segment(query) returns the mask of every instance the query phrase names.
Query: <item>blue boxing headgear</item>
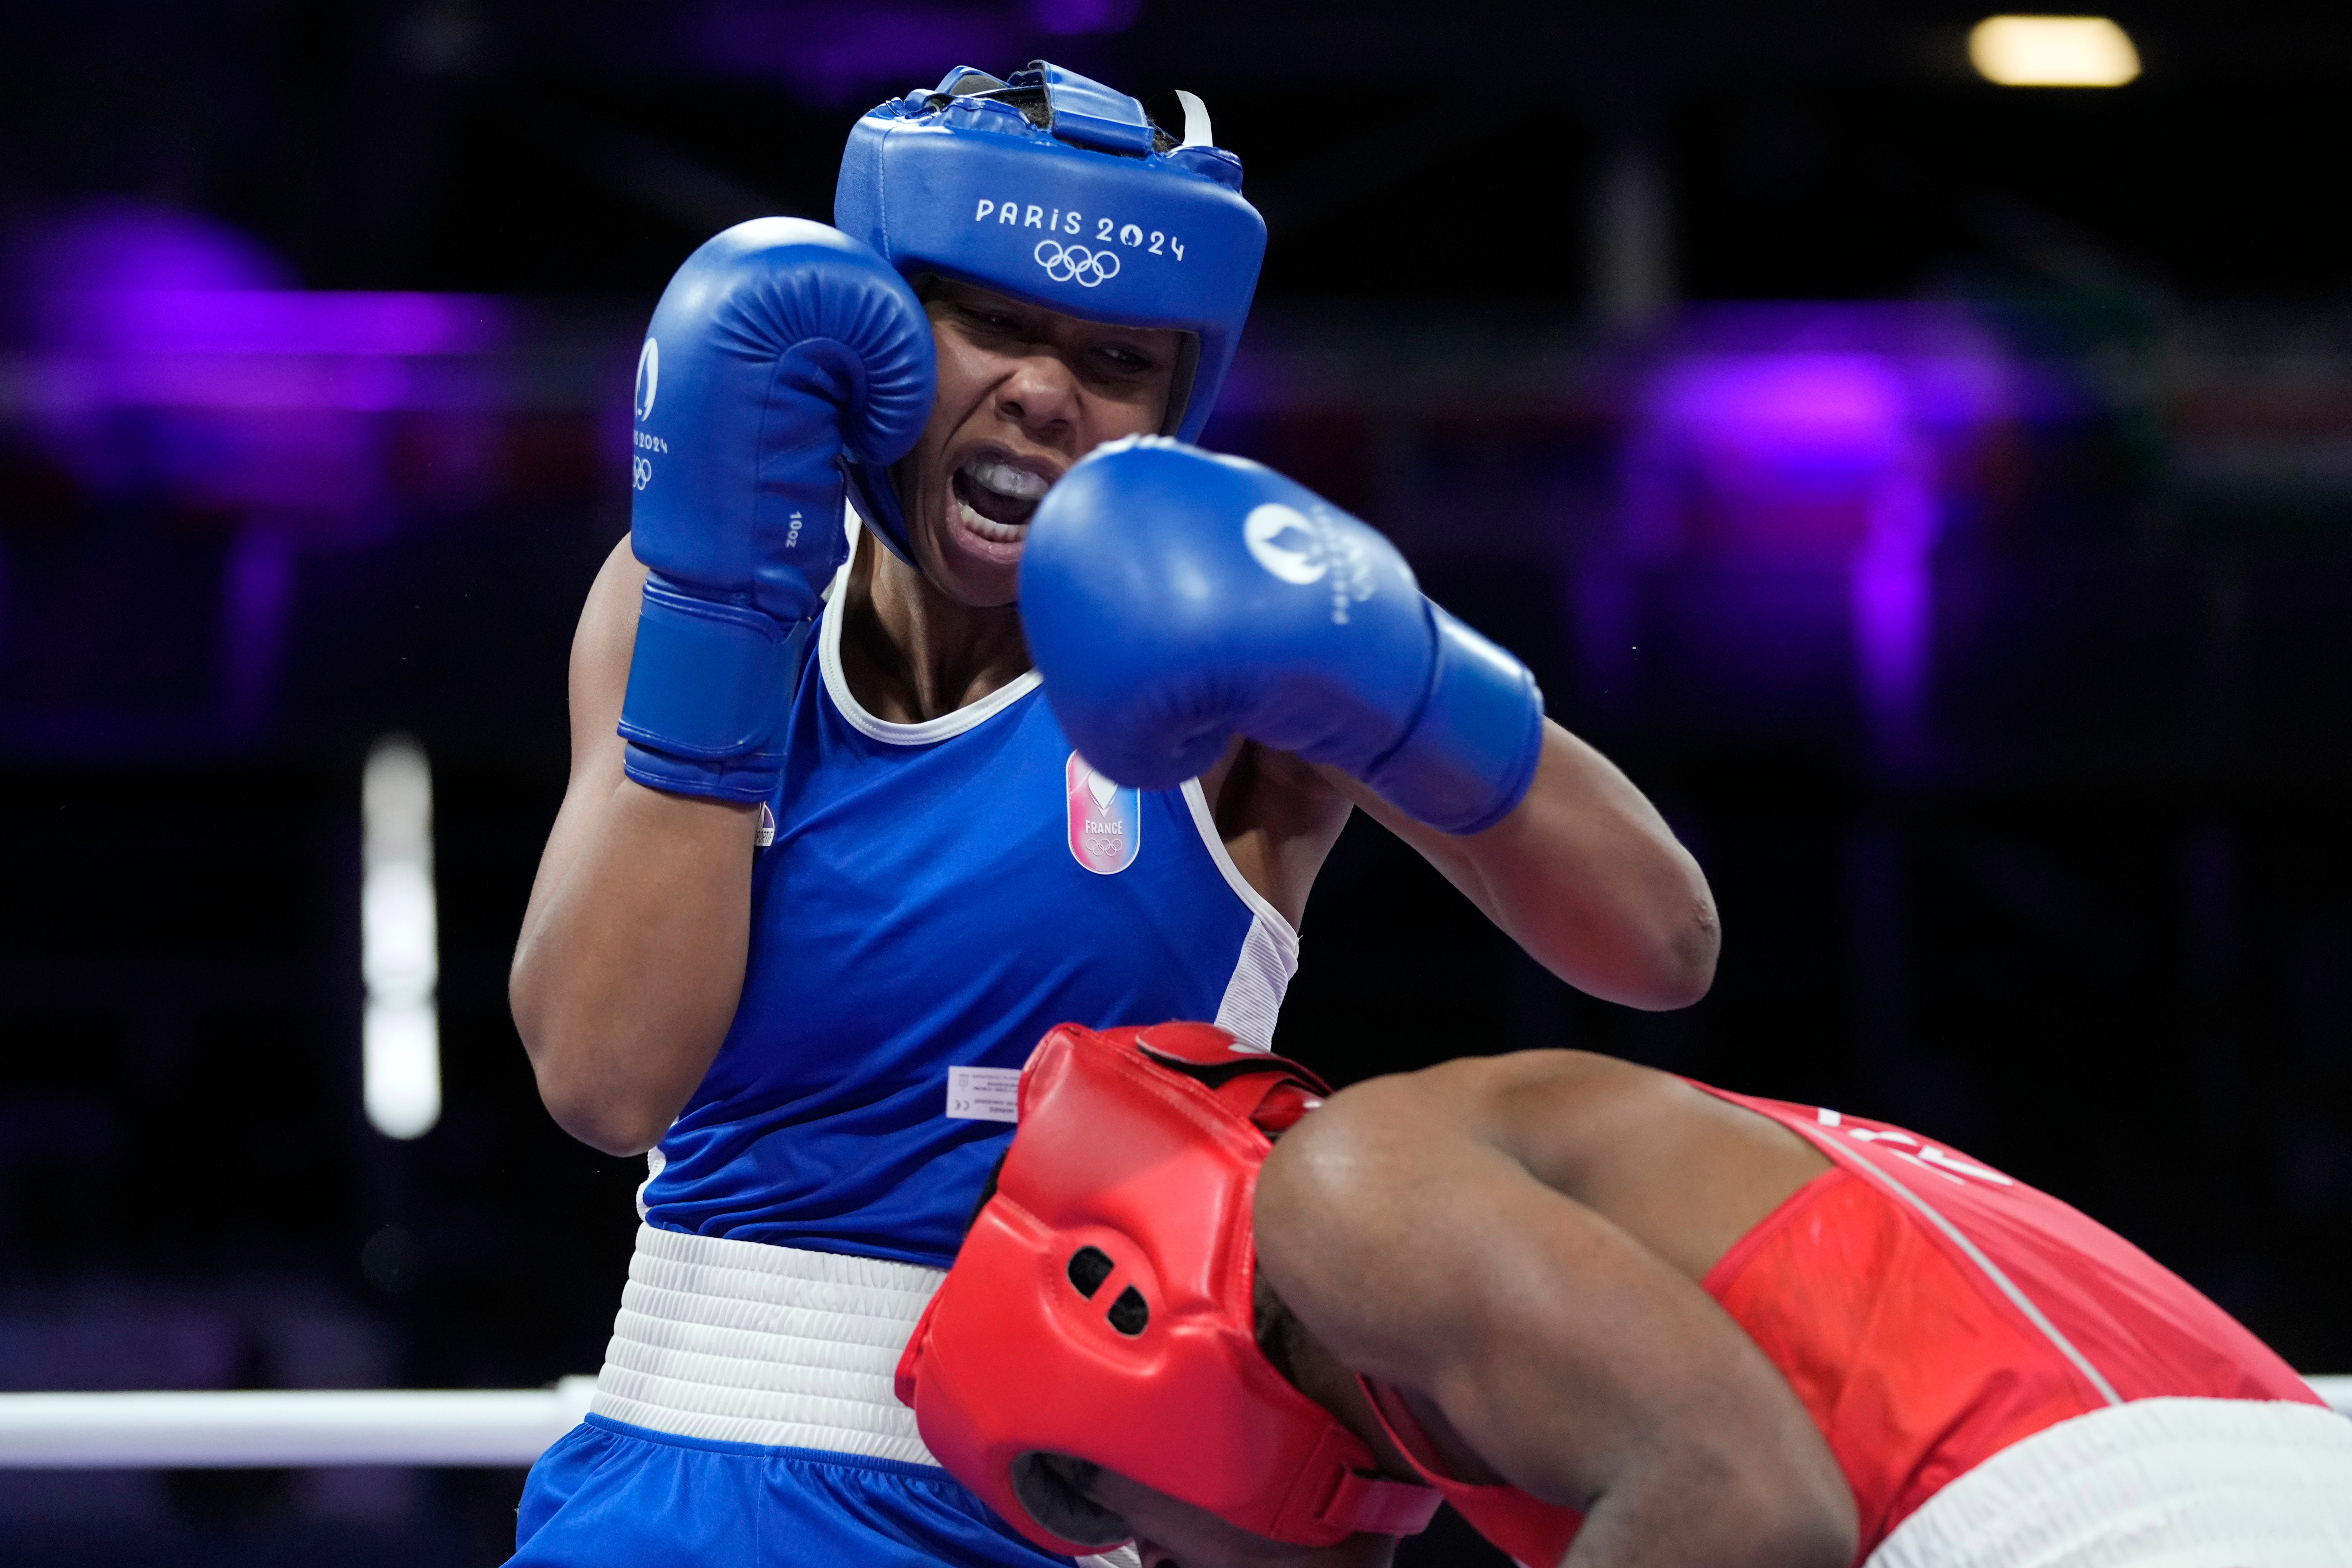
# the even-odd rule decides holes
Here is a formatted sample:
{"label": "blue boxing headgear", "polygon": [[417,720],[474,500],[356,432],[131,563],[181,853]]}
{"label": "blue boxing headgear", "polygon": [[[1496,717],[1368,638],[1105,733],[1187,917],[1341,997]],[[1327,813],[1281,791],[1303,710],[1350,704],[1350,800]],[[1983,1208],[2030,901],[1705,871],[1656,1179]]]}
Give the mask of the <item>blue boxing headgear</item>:
{"label": "blue boxing headgear", "polygon": [[[1240,160],[1204,141],[1179,142],[1154,125],[1138,100],[1042,60],[1004,80],[965,67],[949,73],[937,89],[885,102],[856,121],[845,153],[835,196],[835,226],[872,247],[910,280],[937,276],[978,285],[1044,309],[1119,325],[1175,330],[1187,335],[1162,432],[1191,442],[1202,429],[1232,359],[1252,299],[1266,241],[1263,218],[1240,194]],[[852,462],[846,466],[858,512],[902,558],[913,559],[902,507],[887,467]]]}

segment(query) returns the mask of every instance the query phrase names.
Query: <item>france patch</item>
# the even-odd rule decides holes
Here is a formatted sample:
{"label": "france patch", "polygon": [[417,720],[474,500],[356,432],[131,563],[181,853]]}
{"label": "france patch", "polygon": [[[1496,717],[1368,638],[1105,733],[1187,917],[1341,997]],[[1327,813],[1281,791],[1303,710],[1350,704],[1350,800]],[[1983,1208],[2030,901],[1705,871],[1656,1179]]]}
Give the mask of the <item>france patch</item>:
{"label": "france patch", "polygon": [[1133,864],[1139,851],[1142,817],[1139,790],[1118,785],[1091,767],[1076,751],[1071,752],[1066,766],[1067,842],[1074,858],[1086,869],[1099,875],[1114,875]]}

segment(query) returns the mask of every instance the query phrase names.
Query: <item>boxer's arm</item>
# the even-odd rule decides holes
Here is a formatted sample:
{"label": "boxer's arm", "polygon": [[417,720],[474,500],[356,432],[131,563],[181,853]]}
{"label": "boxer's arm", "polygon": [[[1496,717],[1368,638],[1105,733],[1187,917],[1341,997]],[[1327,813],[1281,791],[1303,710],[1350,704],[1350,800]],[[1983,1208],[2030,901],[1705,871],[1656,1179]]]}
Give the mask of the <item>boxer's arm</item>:
{"label": "boxer's arm", "polygon": [[1536,775],[1526,795],[1503,821],[1479,834],[1452,836],[1412,819],[1363,784],[1331,767],[1318,769],[1323,779],[1412,846],[1532,957],[1562,980],[1595,996],[1633,1007],[1658,1010],[1686,1006],[1703,996],[1712,982],[1721,933],[1710,889],[1697,863],[1641,791],[1599,751],[1547,719]]}
{"label": "boxer's arm", "polygon": [[574,1137],[614,1154],[636,1154],[657,1142],[704,1074],[732,1018],[742,984],[748,944],[751,874],[758,806],[651,790],[624,775],[624,742],[617,733],[645,572],[624,540],[608,558],[591,592],[575,637],[571,661],[572,770],[566,794],[534,882],[509,983],[512,1012],[550,1114]]}
{"label": "boxer's arm", "polygon": [[1853,1501],[1832,1455],[1789,1384],[1731,1319],[1688,1278],[1593,1211],[1537,1180],[1508,1147],[1511,1113],[1489,1103],[1499,1089],[1523,1100],[1529,1086],[1490,1060],[1369,1082],[1344,1091],[1283,1137],[1263,1172],[1256,1202],[1257,1243],[1265,1277],[1309,1333],[1349,1368],[1418,1395],[1488,1471],[1532,1494],[1586,1514],[1566,1567],[1843,1568],[1856,1549]]}
{"label": "boxer's arm", "polygon": [[[1111,444],[1076,463],[1039,502],[1020,570],[1023,626],[1057,721],[1091,763],[1123,783],[1158,789],[1212,769],[1234,736],[1324,768],[1326,781],[1399,830],[1538,959],[1573,984],[1611,999],[1653,1009],[1685,1005],[1706,992],[1716,959],[1715,913],[1703,877],[1653,808],[1603,757],[1545,720],[1533,675],[1514,657],[1428,600],[1391,542],[1273,469],[1171,443]],[[1308,779],[1292,792],[1277,883],[1328,847],[1321,831],[1346,815],[1313,808],[1330,790]],[[1229,847],[1236,837],[1218,799]]]}

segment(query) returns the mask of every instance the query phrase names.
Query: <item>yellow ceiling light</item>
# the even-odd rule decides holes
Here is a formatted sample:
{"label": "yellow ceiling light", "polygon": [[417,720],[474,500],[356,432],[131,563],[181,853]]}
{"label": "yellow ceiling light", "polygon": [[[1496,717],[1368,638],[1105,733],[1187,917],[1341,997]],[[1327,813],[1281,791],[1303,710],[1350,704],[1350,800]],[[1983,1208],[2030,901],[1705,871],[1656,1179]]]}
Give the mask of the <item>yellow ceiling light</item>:
{"label": "yellow ceiling light", "polygon": [[1970,61],[1982,78],[2000,85],[2018,87],[2120,87],[2138,78],[2142,69],[2138,53],[2126,31],[2105,16],[2001,15],[1985,18],[1971,30],[1969,45]]}

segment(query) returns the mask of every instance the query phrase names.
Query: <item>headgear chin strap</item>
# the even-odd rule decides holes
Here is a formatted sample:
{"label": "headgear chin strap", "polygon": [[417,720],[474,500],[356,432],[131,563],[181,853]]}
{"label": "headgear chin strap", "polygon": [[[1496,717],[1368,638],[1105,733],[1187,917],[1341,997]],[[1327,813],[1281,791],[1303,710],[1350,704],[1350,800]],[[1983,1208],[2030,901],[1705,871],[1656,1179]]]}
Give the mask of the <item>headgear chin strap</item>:
{"label": "headgear chin strap", "polygon": [[[835,225],[878,252],[910,280],[934,276],[977,284],[1044,309],[1119,325],[1174,330],[1187,335],[1161,433],[1193,442],[1205,425],[1249,309],[1265,244],[1265,222],[1240,193],[1242,164],[1232,153],[1207,144],[1207,113],[1187,103],[1188,136],[1181,144],[1156,128],[1137,100],[1041,60],[1006,80],[961,66],[932,89],[883,103],[856,122],[844,155],[835,196]],[[846,464],[859,515],[903,558],[912,558],[903,510],[887,466]]]}
{"label": "headgear chin strap", "polygon": [[1301,1066],[1253,1050],[1214,1026],[1181,1023],[1102,1033],[1064,1025],[1040,1042],[1021,1077],[1018,1128],[997,1184],[900,1359],[896,1384],[932,1455],[1031,1540],[1048,1551],[1082,1556],[1117,1543],[1063,1533],[1086,1524],[1083,1509],[1034,1508],[1035,1454],[1065,1455],[1110,1469],[1265,1537],[1303,1546],[1332,1545],[1360,1531],[1406,1535],[1424,1528],[1441,1500],[1432,1489],[1380,1479],[1368,1446],[1286,1381],[1258,1349],[1254,1329],[1252,1197],[1270,1139],[1319,1102],[1327,1086]]}

